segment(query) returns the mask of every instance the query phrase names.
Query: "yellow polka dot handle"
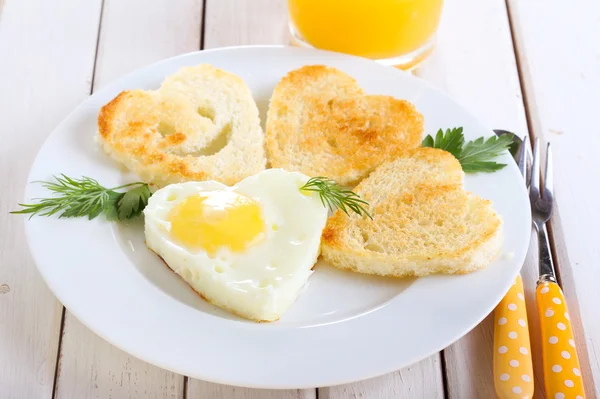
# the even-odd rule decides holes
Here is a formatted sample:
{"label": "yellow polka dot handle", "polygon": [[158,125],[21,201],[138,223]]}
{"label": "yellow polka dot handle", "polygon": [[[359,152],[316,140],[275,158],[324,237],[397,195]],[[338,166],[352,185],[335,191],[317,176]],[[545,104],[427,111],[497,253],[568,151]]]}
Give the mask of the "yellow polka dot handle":
{"label": "yellow polka dot handle", "polygon": [[585,398],[584,388],[581,373],[568,311],[563,293],[560,287],[555,282],[543,282],[538,285],[536,292],[536,298],[541,326],[542,352],[546,397],[556,399],[581,399]]}
{"label": "yellow polka dot handle", "polygon": [[526,308],[522,282],[520,274],[505,296],[495,309],[494,314],[494,381],[496,392],[500,399],[528,399],[533,398],[534,387],[532,362]]}

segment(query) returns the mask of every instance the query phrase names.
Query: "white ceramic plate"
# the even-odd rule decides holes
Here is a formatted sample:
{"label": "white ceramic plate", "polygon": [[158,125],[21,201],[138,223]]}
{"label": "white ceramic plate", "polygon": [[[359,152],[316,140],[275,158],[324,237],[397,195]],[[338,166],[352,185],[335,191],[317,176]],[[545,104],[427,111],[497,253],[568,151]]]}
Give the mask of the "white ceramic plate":
{"label": "white ceramic plate", "polygon": [[[513,281],[525,258],[530,232],[530,213],[524,185],[510,156],[507,152],[500,160],[510,165],[497,173],[466,176],[466,188],[493,201],[495,208],[504,219],[504,248],[497,260],[483,271],[463,276],[438,276],[398,280],[370,277],[338,271],[320,263],[300,298],[278,323],[258,324],[239,319],[215,308],[201,299],[145,247],[141,220],[128,225],[106,222],[101,217],[94,220],[35,217],[25,223],[29,245],[40,272],[55,295],[80,321],[109,342],[143,360],[172,371],[208,381],[249,387],[296,388],[334,385],[373,377],[399,369],[443,349],[473,328],[494,308]],[[363,59],[334,53],[286,47],[261,46],[219,49],[188,54],[157,63],[121,78],[97,92],[72,112],[50,136],[37,156],[28,181],[51,179],[51,175],[62,173],[76,177],[87,174],[107,186],[115,186],[133,180],[95,145],[96,120],[99,108],[125,89],[159,87],[162,80],[183,66],[208,63],[240,75],[250,87],[260,108],[263,121],[272,90],[285,73],[306,64],[324,64],[338,68],[352,75],[368,93],[387,94],[412,101],[425,117],[427,134],[441,128],[463,126],[467,139],[494,134],[458,104],[425,82],[406,73]],[[38,185],[28,184],[26,201],[49,194]]]}

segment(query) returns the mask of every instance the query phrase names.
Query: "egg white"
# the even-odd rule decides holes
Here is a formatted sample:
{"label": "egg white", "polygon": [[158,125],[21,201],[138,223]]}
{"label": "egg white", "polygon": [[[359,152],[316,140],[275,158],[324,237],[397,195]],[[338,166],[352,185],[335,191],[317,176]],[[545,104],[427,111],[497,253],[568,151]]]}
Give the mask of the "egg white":
{"label": "egg white", "polygon": [[[242,317],[258,321],[273,321],[279,319],[283,312],[293,304],[310,275],[319,255],[321,234],[325,226],[328,212],[321,202],[317,193],[300,192],[299,188],[307,182],[309,177],[300,173],[286,171],[282,169],[269,169],[245,179],[232,187],[213,181],[180,183],[167,186],[154,193],[144,211],[145,219],[145,234],[147,246],[158,255],[197,292],[210,302]],[[260,205],[265,226],[264,235],[243,252],[234,252],[223,246],[212,256],[202,249],[189,249],[170,235],[171,226],[168,217],[170,211],[187,198],[205,191],[230,190],[255,199]]]}

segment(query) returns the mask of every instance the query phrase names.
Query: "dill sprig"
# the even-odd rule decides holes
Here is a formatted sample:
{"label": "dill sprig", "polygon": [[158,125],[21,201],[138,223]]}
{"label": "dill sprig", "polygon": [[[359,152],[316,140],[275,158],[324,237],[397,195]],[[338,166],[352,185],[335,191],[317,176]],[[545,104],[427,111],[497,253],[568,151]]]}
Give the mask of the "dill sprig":
{"label": "dill sprig", "polygon": [[[79,179],[75,179],[62,174],[54,177],[55,181],[38,181],[33,183],[39,183],[57,196],[46,198],[33,198],[39,202],[30,204],[19,204],[23,209],[10,213],[17,214],[30,214],[30,218],[35,215],[49,216],[59,213],[59,218],[87,217],[90,221],[103,213],[109,221],[129,219],[139,215],[147,204],[151,194],[148,184],[141,182],[135,182],[111,188],[105,188],[95,180],[85,176]],[[131,188],[125,192],[115,191],[125,188]]]}
{"label": "dill sprig", "polygon": [[373,219],[363,205],[368,205],[368,203],[360,198],[358,194],[350,190],[344,189],[333,180],[325,177],[314,177],[309,179],[305,185],[300,188],[302,190],[315,192],[319,193],[320,199],[323,205],[333,211],[339,208],[349,216],[348,209],[362,216],[363,214]]}

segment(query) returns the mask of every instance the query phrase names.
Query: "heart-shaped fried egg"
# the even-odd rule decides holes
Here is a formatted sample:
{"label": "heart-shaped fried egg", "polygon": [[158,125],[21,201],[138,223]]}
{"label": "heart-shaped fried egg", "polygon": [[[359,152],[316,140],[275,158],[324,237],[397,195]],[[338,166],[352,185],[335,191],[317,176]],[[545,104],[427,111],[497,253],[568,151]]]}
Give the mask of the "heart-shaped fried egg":
{"label": "heart-shaped fried egg", "polygon": [[278,320],[282,313],[293,304],[310,275],[319,254],[321,234],[327,220],[327,210],[321,202],[317,193],[300,190],[310,177],[305,175],[280,169],[269,169],[243,180],[232,187],[213,181],[180,183],[167,186],[153,194],[144,210],[146,245],[158,255],[198,293],[213,304],[245,318],[260,321]]}

